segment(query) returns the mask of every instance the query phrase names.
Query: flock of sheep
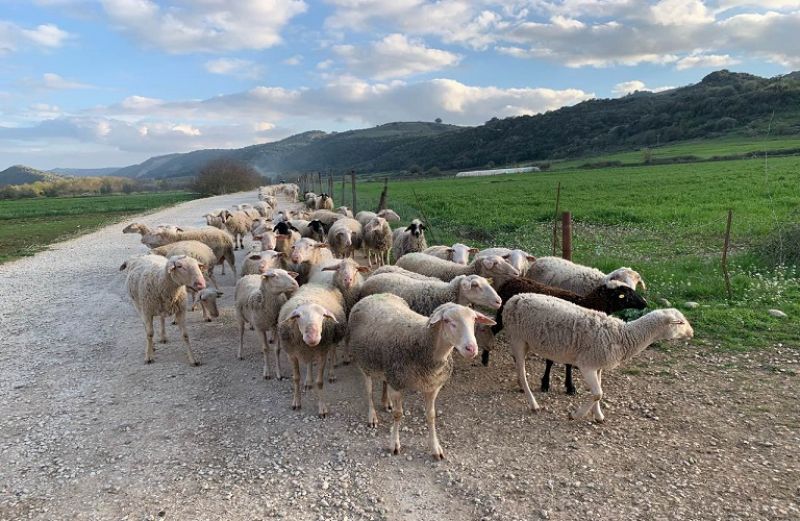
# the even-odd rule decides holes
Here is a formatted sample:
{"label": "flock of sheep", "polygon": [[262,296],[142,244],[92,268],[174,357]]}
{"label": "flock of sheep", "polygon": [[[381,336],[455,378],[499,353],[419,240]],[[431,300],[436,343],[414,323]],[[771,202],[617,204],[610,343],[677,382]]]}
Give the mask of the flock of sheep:
{"label": "flock of sheep", "polygon": [[[146,327],[145,363],[153,362],[153,318],[161,318],[161,342],[166,342],[165,318],[173,316],[181,331],[190,364],[196,364],[185,325],[188,292],[192,294],[192,310],[199,301],[206,321],[218,316],[218,290],[206,287],[206,278],[217,288],[212,270],[227,263],[236,277],[234,250],[244,248],[243,237],[250,234],[261,249],[246,256],[235,289],[235,312],[240,338],[238,356],[241,360],[246,326],[256,331],[263,351],[263,377],[281,379],[280,352],[284,350],[292,366],[293,409],[301,408],[301,363],[306,366],[305,389],[315,389],[319,417],[329,414],[322,386],[327,366],[329,382],[335,381],[336,348],[342,345],[344,362],[354,361],[363,375],[370,427],[378,425],[372,390],[374,380],[383,383],[381,406],[393,415],[390,450],[398,454],[404,392],[417,390],[424,396],[430,454],[437,459],[445,457],[435,431],[435,400],[453,371],[452,350],[472,360],[482,348],[485,366],[496,335],[502,330],[514,356],[518,380],[531,412],[540,409],[527,381],[526,356],[530,351],[548,360],[540,389],[547,391],[553,362],[567,365],[566,392],[575,393],[570,369],[578,367],[591,392],[591,399],[570,416],[603,422],[601,372],[622,364],[658,340],[691,340],[694,331],[678,309],[658,309],[628,323],[610,315],[626,308],[644,309],[647,303],[635,290],[645,284],[638,273],[627,267],[607,273],[555,257],[535,257],[521,250],[492,248],[480,251],[462,244],[427,247],[424,224],[417,219],[393,230],[387,222],[401,220],[393,210],[352,214],[346,206],[335,209],[329,194],[300,193],[296,184],[262,186],[259,201],[205,214],[208,226],[189,230],[167,225],[152,229],[136,222],[122,231],[139,234],[151,253],[129,259],[119,269],[127,271],[127,290]],[[278,196],[305,203],[304,210],[278,210]],[[354,253],[363,251],[369,266],[357,264]],[[477,310],[497,310],[495,317]]]}

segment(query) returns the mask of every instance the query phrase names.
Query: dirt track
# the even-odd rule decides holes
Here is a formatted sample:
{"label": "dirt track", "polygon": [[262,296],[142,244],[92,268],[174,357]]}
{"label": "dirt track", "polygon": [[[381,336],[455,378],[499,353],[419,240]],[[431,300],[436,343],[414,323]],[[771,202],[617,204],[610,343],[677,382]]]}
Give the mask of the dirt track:
{"label": "dirt track", "polygon": [[[326,421],[316,418],[313,395],[306,395],[301,412],[291,411],[290,381],[261,380],[261,356],[255,335],[247,334],[245,361],[235,359],[237,336],[231,307],[234,279],[230,274],[218,278],[225,292],[220,320],[204,324],[198,312],[190,313],[189,333],[203,366],[188,367],[176,327],[168,328],[169,345],[157,345],[155,364],[143,365],[144,330],[125,294],[118,267],[129,255],[144,251],[136,236],[120,234],[125,222],[58,245],[51,250],[0,268],[0,519],[358,519],[800,519],[800,352],[798,346],[773,348],[750,356],[715,353],[689,346],[664,346],[646,351],[631,365],[604,375],[606,425],[569,420],[566,413],[587,396],[581,383],[577,398],[563,395],[559,370],[548,395],[536,395],[545,412],[527,415],[507,350],[499,346],[488,369],[457,360],[454,378],[440,393],[438,431],[448,459],[436,464],[427,455],[420,397],[408,396],[402,456],[387,454],[389,416],[383,413],[377,432],[366,427],[360,379],[353,367],[339,367],[337,383],[327,387],[331,415]],[[139,219],[148,224],[202,225],[200,215],[209,209],[255,200],[255,194],[240,194],[189,202]],[[530,360],[531,381],[537,383],[542,364]]]}

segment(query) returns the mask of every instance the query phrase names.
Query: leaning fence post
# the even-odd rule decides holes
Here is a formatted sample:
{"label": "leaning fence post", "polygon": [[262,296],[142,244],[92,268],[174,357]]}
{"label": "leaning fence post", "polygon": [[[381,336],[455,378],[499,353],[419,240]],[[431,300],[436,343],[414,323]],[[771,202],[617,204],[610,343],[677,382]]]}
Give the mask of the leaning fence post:
{"label": "leaning fence post", "polygon": [[728,212],[726,229],[721,263],[727,295],[729,300],[732,299],[732,291],[729,272],[727,262],[727,257],[730,241],[730,235],[732,220],[732,209],[729,209]]}
{"label": "leaning fence post", "polygon": [[552,250],[552,255],[555,256],[557,249],[557,234],[558,222],[560,199],[560,192],[561,186],[559,180],[557,187],[557,192],[555,210],[553,225]]}
{"label": "leaning fence post", "polygon": [[562,257],[567,260],[572,260],[572,244],[571,213],[569,212],[563,212],[562,217]]}
{"label": "leaning fence post", "polygon": [[384,186],[382,191],[380,195],[379,204],[376,212],[386,209],[387,205],[388,180],[388,176],[384,180]]}

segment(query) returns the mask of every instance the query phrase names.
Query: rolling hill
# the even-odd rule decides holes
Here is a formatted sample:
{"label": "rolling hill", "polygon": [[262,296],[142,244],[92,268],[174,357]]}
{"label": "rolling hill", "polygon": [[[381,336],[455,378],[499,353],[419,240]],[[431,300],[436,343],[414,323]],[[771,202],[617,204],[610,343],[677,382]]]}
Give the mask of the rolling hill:
{"label": "rolling hill", "polygon": [[61,175],[80,177],[93,177],[110,176],[115,175],[115,173],[120,167],[109,167],[105,168],[57,168],[47,171],[50,173]]}
{"label": "rolling hill", "polygon": [[22,165],[14,165],[0,172],[0,186],[25,184],[40,181],[52,181],[63,177],[62,176],[47,172],[42,171]]}

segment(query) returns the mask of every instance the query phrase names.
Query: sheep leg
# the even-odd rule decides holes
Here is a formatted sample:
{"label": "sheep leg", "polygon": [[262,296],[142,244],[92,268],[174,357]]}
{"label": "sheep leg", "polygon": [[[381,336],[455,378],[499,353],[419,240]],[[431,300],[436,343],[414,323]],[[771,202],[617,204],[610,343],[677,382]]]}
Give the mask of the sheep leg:
{"label": "sheep leg", "polygon": [[219,286],[213,274],[213,269],[209,269],[207,273],[207,276],[214,286],[215,290],[219,290]]}
{"label": "sheep leg", "polygon": [[579,419],[585,417],[592,411],[595,422],[602,423],[604,420],[599,404],[602,398],[602,391],[599,372],[598,370],[591,370],[583,371],[582,369],[582,374],[592,393],[592,400],[583,405],[574,413],[569,416],[573,419]]}
{"label": "sheep leg", "polygon": [[546,368],[541,380],[541,386],[540,388],[541,392],[548,392],[550,387],[550,375],[551,369],[553,365],[553,361],[548,359],[546,362]]}
{"label": "sheep leg", "polygon": [[[605,419],[600,407],[600,400],[596,400],[594,404],[592,411],[595,422],[599,423],[603,423]],[[598,381],[598,385],[600,389],[600,393],[602,396],[602,370],[598,370],[597,373]]]}
{"label": "sheep leg", "polygon": [[383,383],[381,400],[382,408],[387,412],[391,412],[393,408],[390,400],[388,396],[388,385],[384,379]]}
{"label": "sheep leg", "polygon": [[306,375],[304,383],[304,390],[308,391],[313,388],[313,362],[309,362],[306,366]]}
{"label": "sheep leg", "polygon": [[282,380],[282,376],[280,370],[280,361],[279,356],[280,346],[277,341],[276,337],[272,330],[267,332],[268,336],[267,341],[273,344],[273,348],[271,349],[274,360],[273,360],[275,367],[275,375],[277,380]]}
{"label": "sheep leg", "polygon": [[330,347],[329,354],[329,360],[330,366],[328,376],[328,380],[330,384],[336,381],[335,370],[336,364],[337,348],[336,343]]}
{"label": "sheep leg", "polygon": [[239,322],[240,342],[237,357],[239,360],[243,360],[243,340],[245,327],[245,323],[244,319],[240,319]]}
{"label": "sheep leg", "polygon": [[511,346],[515,359],[518,377],[519,382],[526,397],[528,404],[528,408],[533,412],[537,412],[541,409],[532,393],[528,382],[526,370],[526,345],[524,341],[515,341]]}
{"label": "sheep leg", "polygon": [[321,354],[318,358],[318,364],[316,382],[316,391],[318,402],[318,416],[321,418],[327,418],[329,411],[327,405],[325,402],[323,386],[324,378],[324,374],[327,358],[327,354]]}
{"label": "sheep leg", "polygon": [[424,393],[426,419],[429,432],[429,445],[432,457],[436,460],[440,460],[444,459],[444,453],[437,436],[435,423],[436,417],[435,401],[439,392],[440,388],[438,388],[432,391]]}
{"label": "sheep leg", "polygon": [[152,316],[148,317],[143,317],[143,321],[145,326],[146,334],[146,342],[145,359],[145,363],[148,364],[153,362],[154,354],[154,349],[153,340],[154,334],[153,321],[153,317]]}
{"label": "sheep leg", "polygon": [[181,309],[175,316],[177,322],[186,348],[187,356],[189,362],[191,366],[196,366],[200,365],[199,361],[194,357],[191,347],[185,321],[185,310]]}
{"label": "sheep leg", "polygon": [[262,345],[263,359],[264,357],[263,375],[264,379],[271,379],[271,370],[269,362],[269,354],[270,349],[267,337],[266,331],[259,331],[259,335]]}
{"label": "sheep leg", "polygon": [[576,389],[573,382],[573,367],[574,366],[567,364],[565,368],[565,382],[566,394],[571,395],[576,395]]}
{"label": "sheep leg", "polygon": [[372,377],[362,370],[361,370],[364,380],[364,385],[368,408],[367,426],[374,428],[378,426],[378,420],[373,399],[373,382]]}
{"label": "sheep leg", "polygon": [[399,437],[400,427],[400,423],[403,416],[403,396],[401,391],[397,391],[389,387],[389,396],[394,406],[393,415],[393,424],[390,436],[390,450],[394,455],[398,455],[401,450],[401,446]]}
{"label": "sheep leg", "polygon": [[166,317],[162,315],[161,317],[160,315],[160,338],[159,342],[163,344],[165,344],[168,342],[166,334]]}
{"label": "sheep leg", "polygon": [[292,366],[293,372],[293,393],[292,410],[299,410],[301,407],[300,382],[301,375],[300,374],[299,359],[296,357],[291,357]]}

